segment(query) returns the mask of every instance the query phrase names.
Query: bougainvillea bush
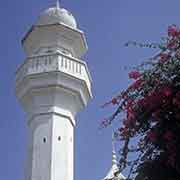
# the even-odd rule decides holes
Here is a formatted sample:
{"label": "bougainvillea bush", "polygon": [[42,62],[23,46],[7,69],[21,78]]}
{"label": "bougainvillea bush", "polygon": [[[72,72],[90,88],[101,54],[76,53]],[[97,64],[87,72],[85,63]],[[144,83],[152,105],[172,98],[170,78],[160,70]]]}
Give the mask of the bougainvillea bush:
{"label": "bougainvillea bush", "polygon": [[[137,67],[137,69],[129,73],[129,76],[132,80],[132,84],[109,102],[103,106],[114,105],[116,110],[111,116],[102,122],[102,126],[107,126],[123,115],[123,122],[121,127],[119,127],[115,133],[116,137],[123,142],[123,146],[121,150],[121,158],[119,162],[121,169],[126,169],[129,165],[130,173],[128,178],[143,180],[180,180],[180,29],[174,25],[170,25],[168,29],[167,37],[163,38],[161,43],[155,46],[158,48],[158,53],[150,59],[149,59],[144,63]],[[142,44],[134,43],[137,45],[150,47],[154,47],[154,44]],[[132,160],[129,156],[132,151],[136,154],[136,158]],[[132,146],[136,141],[136,145]]]}

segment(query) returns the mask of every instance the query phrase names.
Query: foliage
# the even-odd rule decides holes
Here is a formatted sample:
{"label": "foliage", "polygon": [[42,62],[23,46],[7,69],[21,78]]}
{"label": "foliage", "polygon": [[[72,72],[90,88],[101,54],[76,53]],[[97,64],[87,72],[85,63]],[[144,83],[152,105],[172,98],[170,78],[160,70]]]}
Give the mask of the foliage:
{"label": "foliage", "polygon": [[[111,105],[110,104],[115,106],[116,110],[111,117],[102,122],[102,126],[107,126],[113,122],[120,114],[124,115],[123,123],[122,127],[119,127],[115,133],[116,137],[123,142],[123,147],[121,150],[121,158],[119,162],[121,169],[124,169],[130,166],[130,170],[129,179],[135,175],[137,175],[136,179],[157,180],[170,180],[168,179],[177,180],[180,175],[180,152],[180,127],[180,30],[177,26],[173,25],[168,27],[168,34],[166,38],[163,38],[162,43],[156,45],[158,47],[158,53],[154,57],[137,67],[137,69],[129,73],[129,78],[133,79],[133,83],[125,90],[115,97],[103,106]],[[131,42],[126,45],[133,44],[142,47],[150,47],[154,48],[155,45],[145,44],[146,45]],[[135,151],[137,158],[132,160],[131,161],[130,154]],[[138,141],[137,145],[133,147],[131,145]]]}

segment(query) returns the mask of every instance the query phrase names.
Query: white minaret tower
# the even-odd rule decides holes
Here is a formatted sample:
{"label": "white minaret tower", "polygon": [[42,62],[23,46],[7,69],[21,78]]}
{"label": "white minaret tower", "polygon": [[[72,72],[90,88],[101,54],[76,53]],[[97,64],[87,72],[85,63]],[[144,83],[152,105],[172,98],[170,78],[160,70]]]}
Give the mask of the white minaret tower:
{"label": "white minaret tower", "polygon": [[76,21],[70,12],[60,7],[58,0],[57,5],[44,11],[40,16],[36,24],[33,25],[22,41],[22,45],[27,56],[26,60],[22,64],[18,69],[16,75],[16,94],[27,115],[27,123],[30,131],[29,136],[28,158],[26,180],[74,180],[74,171],[74,128],[76,124],[75,117],[77,113],[85,107],[92,96],[91,91],[91,77],[86,63],[79,58],[86,52],[87,48],[85,37],[83,32],[77,28]]}

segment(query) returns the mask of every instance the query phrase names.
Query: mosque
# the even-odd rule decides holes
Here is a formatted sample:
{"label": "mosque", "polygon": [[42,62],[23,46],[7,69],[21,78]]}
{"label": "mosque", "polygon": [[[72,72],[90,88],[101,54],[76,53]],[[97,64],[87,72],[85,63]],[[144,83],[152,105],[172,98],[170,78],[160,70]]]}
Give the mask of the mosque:
{"label": "mosque", "polygon": [[[26,180],[74,180],[74,131],[76,124],[75,118],[77,113],[86,107],[87,103],[92,97],[91,85],[92,81],[86,62],[80,59],[87,52],[87,45],[84,33],[78,28],[76,20],[69,11],[61,7],[58,0],[56,5],[42,12],[37,21],[30,29],[22,40],[22,46],[26,55],[26,59],[18,68],[16,74],[16,80],[15,87],[16,95],[27,116],[27,123],[29,130],[27,167],[26,168]],[[113,144],[112,157],[112,166],[104,180],[123,180],[126,178],[120,173],[116,159],[115,149]]]}

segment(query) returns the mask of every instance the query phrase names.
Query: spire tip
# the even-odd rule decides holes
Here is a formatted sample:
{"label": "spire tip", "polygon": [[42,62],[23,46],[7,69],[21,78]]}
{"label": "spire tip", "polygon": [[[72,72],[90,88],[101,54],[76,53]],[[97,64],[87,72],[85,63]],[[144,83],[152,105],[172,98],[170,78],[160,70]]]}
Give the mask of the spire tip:
{"label": "spire tip", "polygon": [[112,162],[113,164],[117,164],[116,156],[115,147],[115,138],[113,130],[112,132]]}
{"label": "spire tip", "polygon": [[57,9],[60,9],[60,4],[59,0],[56,0],[56,5]]}

